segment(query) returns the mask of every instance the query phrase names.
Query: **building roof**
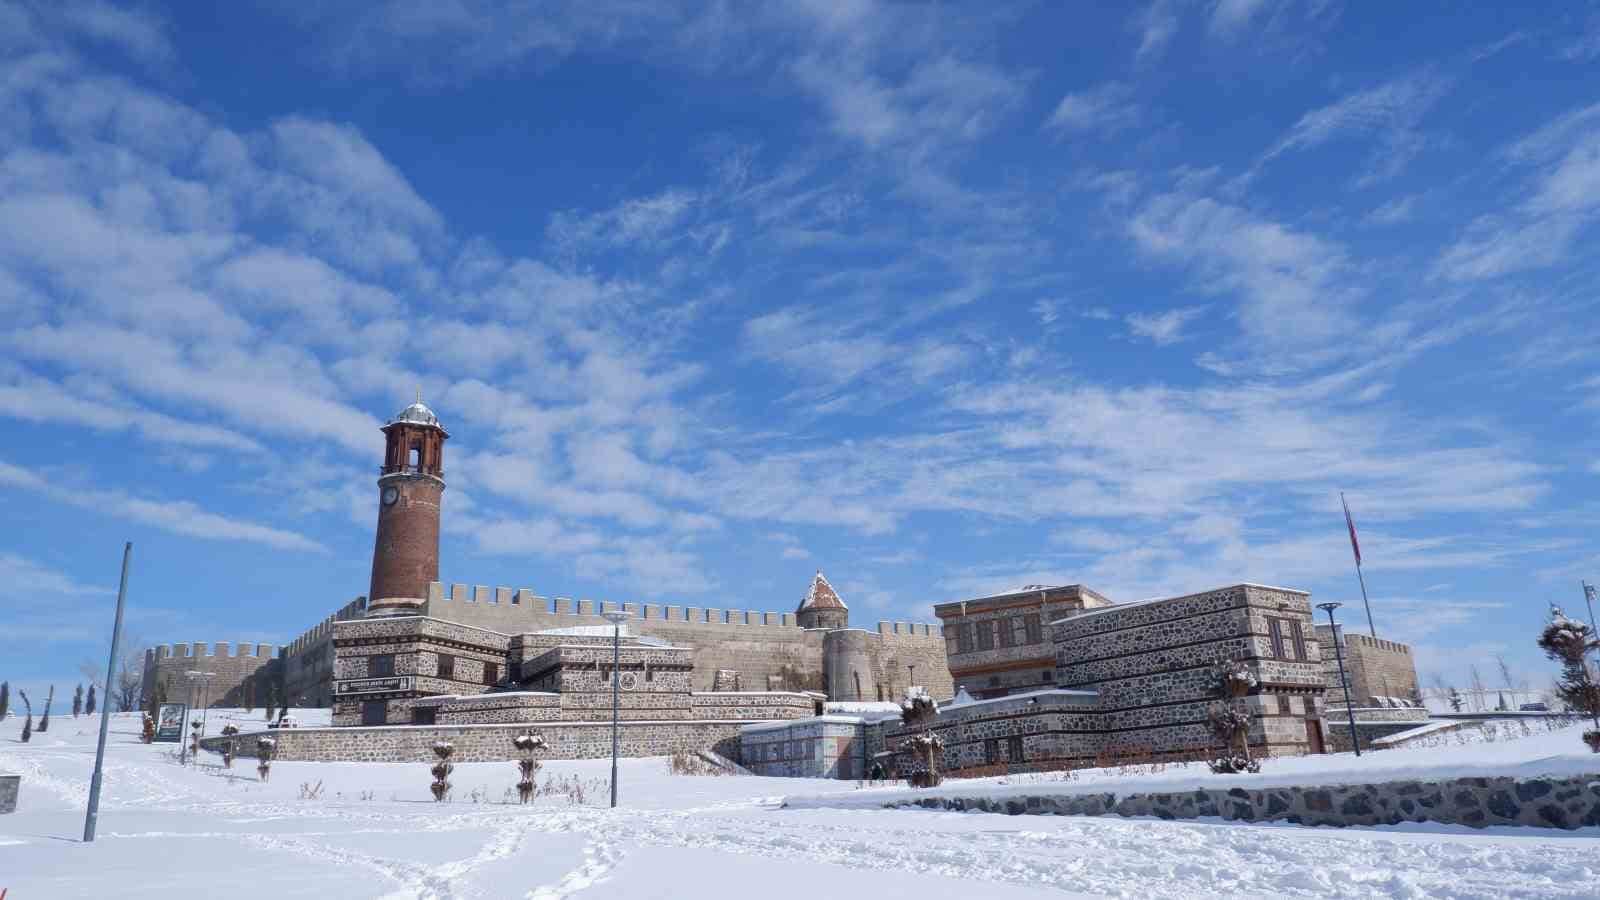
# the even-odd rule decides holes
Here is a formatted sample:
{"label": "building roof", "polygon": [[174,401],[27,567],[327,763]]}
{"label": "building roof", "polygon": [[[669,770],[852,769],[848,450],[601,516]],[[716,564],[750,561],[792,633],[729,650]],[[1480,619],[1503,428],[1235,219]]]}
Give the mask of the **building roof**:
{"label": "building roof", "polygon": [[811,582],[807,593],[799,606],[799,610],[816,609],[848,609],[847,605],[833,588],[819,569]]}
{"label": "building roof", "polygon": [[943,618],[958,613],[965,614],[963,610],[980,609],[986,605],[1012,603],[1019,599],[1048,598],[1049,603],[1074,598],[1091,597],[1102,602],[1112,603],[1105,595],[1081,584],[1064,585],[1029,585],[1011,591],[964,600],[943,602],[934,605],[935,614]]}
{"label": "building roof", "polygon": [[435,413],[419,399],[399,412],[388,424],[398,424],[402,423],[417,424],[435,427],[442,427]]}

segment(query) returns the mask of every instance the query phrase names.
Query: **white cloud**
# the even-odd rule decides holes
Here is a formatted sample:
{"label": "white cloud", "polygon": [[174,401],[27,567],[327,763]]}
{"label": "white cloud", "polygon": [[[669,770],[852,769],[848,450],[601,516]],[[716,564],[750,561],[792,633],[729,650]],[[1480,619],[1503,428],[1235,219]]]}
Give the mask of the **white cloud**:
{"label": "white cloud", "polygon": [[1257,167],[1289,151],[1312,149],[1335,139],[1374,134],[1383,139],[1383,148],[1372,157],[1360,182],[1369,183],[1397,174],[1421,148],[1424,143],[1417,129],[1420,120],[1451,88],[1451,82],[1428,70],[1345,96],[1334,103],[1305,113],[1258,161]]}
{"label": "white cloud", "polygon": [[1213,34],[1231,38],[1235,36],[1268,6],[1267,0],[1217,0],[1212,10],[1209,22],[1209,27]]}
{"label": "white cloud", "polygon": [[1155,0],[1132,18],[1132,25],[1139,34],[1139,45],[1134,55],[1137,63],[1148,63],[1161,56],[1176,34],[1179,26],[1176,3],[1171,0]]}
{"label": "white cloud", "polygon": [[1139,108],[1131,102],[1132,90],[1126,83],[1108,82],[1086,91],[1066,94],[1059,102],[1044,126],[1061,134],[1091,132],[1108,135],[1136,123],[1139,118]]}
{"label": "white cloud", "polygon": [[1365,221],[1378,225],[1391,225],[1410,221],[1415,215],[1419,197],[1413,194],[1396,197],[1389,200],[1374,209],[1365,217]]}
{"label": "white cloud", "polygon": [[1484,215],[1471,222],[1463,234],[1440,254],[1435,270],[1445,278],[1458,281],[1480,280],[1550,266],[1568,257],[1576,238],[1600,216],[1600,103],[1567,113],[1507,147],[1505,156],[1525,171],[1518,190],[1524,200],[1505,213]]}
{"label": "white cloud", "polygon": [[1136,337],[1148,339],[1158,346],[1167,346],[1184,340],[1188,337],[1183,333],[1188,324],[1205,312],[1205,307],[1189,307],[1169,310],[1158,314],[1146,314],[1138,313],[1126,315],[1125,320],[1131,334]]}
{"label": "white cloud", "polygon": [[0,552],[0,579],[17,597],[27,597],[42,594],[79,598],[101,596],[113,593],[110,587],[86,585],[63,573],[11,552]]}
{"label": "white cloud", "polygon": [[1191,195],[1167,194],[1155,197],[1136,212],[1127,227],[1138,248],[1159,259],[1177,262],[1193,270],[1205,292],[1237,296],[1239,321],[1247,334],[1289,344],[1321,343],[1349,327],[1351,291],[1340,280],[1347,263],[1344,250],[1324,240],[1258,216],[1242,208]]}
{"label": "white cloud", "polygon": [[141,523],[169,532],[203,539],[252,542],[287,550],[327,552],[321,544],[297,533],[211,513],[188,501],[149,500],[118,491],[56,485],[34,472],[8,463],[0,462],[0,486],[40,494],[50,499],[101,514]]}

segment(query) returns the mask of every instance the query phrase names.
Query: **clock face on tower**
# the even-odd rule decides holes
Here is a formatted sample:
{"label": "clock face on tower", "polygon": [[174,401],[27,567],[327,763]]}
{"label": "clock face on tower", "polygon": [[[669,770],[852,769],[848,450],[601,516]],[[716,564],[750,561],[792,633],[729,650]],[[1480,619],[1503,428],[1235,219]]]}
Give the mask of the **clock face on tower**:
{"label": "clock face on tower", "polygon": [[388,506],[392,505],[398,500],[398,491],[396,487],[391,485],[384,488],[381,497],[383,505]]}

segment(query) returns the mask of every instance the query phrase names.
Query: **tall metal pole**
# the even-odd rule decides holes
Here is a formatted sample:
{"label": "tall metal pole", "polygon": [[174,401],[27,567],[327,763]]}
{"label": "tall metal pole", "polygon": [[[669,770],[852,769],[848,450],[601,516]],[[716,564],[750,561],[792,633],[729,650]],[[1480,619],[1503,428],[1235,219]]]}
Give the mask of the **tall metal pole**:
{"label": "tall metal pole", "polygon": [[105,697],[102,706],[96,757],[89,791],[83,841],[94,842],[100,794],[102,786],[104,760],[110,716],[110,690],[115,674],[115,667],[118,656],[131,554],[132,542],[126,542],[122,564],[114,623],[108,662]]}
{"label": "tall metal pole", "polygon": [[1600,635],[1600,627],[1597,627],[1593,604],[1596,597],[1596,588],[1585,580],[1582,584],[1586,604],[1591,622],[1591,635]]}
{"label": "tall metal pole", "polygon": [[613,666],[611,675],[613,691],[610,805],[614,809],[617,805],[618,783],[619,730],[620,642],[620,625],[630,616],[629,612],[614,609],[602,613],[603,617],[613,625]]}
{"label": "tall metal pole", "polygon": [[620,623],[614,623],[612,684],[613,688],[611,773],[610,784],[610,807],[615,808],[617,804],[619,740],[619,695],[620,675],[619,671],[620,655]]}
{"label": "tall metal pole", "polygon": [[184,719],[181,723],[179,736],[180,748],[180,765],[184,765],[186,760],[188,748],[188,737],[183,732],[189,725],[188,717],[193,708],[197,680],[193,671],[185,673],[190,688],[185,709]]}
{"label": "tall metal pole", "polygon": [[201,698],[202,716],[202,723],[200,735],[202,740],[205,736],[208,718],[209,684],[211,679],[215,675],[212,673],[206,673],[202,678]]}
{"label": "tall metal pole", "polygon": [[1348,720],[1351,731],[1352,744],[1357,758],[1361,753],[1348,682],[1342,660],[1342,650],[1340,642],[1338,629],[1334,619],[1333,613],[1341,604],[1334,602],[1318,604],[1318,608],[1325,610],[1329,615],[1331,635],[1334,643],[1341,685],[1344,691]]}
{"label": "tall metal pole", "polygon": [[1364,605],[1369,624],[1369,634],[1375,639],[1376,635],[1366,589],[1360,563],[1358,561],[1356,565],[1358,576],[1363,598]]}

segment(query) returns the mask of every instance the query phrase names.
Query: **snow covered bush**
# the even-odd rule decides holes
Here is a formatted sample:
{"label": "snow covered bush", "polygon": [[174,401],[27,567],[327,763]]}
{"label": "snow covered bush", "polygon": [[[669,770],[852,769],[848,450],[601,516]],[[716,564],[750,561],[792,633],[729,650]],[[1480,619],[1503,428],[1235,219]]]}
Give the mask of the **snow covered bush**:
{"label": "snow covered bush", "polygon": [[236,749],[236,741],[234,737],[240,730],[235,726],[230,724],[223,727],[221,733],[224,737],[220,747],[225,768],[231,768]]}
{"label": "snow covered bush", "polygon": [[924,727],[923,732],[908,739],[901,747],[912,756],[908,780],[911,787],[935,787],[943,781],[938,768],[943,748],[942,739],[931,731],[931,724],[936,720],[938,713],[937,703],[923,686],[914,686],[908,689],[902,708],[902,724]]}
{"label": "snow covered bush", "polygon": [[20,741],[27,744],[30,741],[33,729],[33,721],[31,711],[31,702],[26,693],[19,688],[19,694],[25,706],[26,716],[24,726],[20,735]]}
{"label": "snow covered bush", "polygon": [[531,803],[536,791],[535,778],[541,765],[535,755],[546,748],[546,744],[542,737],[531,733],[523,733],[512,741],[520,756],[517,762],[520,777],[517,788],[521,804]]}
{"label": "snow covered bush", "polygon": [[155,735],[155,721],[149,712],[142,712],[141,734],[140,737],[141,741],[146,744],[153,743]]}
{"label": "snow covered bush", "polygon": [[1213,772],[1223,774],[1259,771],[1260,763],[1251,757],[1248,742],[1249,732],[1253,717],[1244,699],[1258,684],[1257,678],[1240,659],[1219,661],[1210,671],[1213,692],[1219,698],[1208,708],[1208,724],[1213,735],[1221,745],[1220,751],[1207,763]]}
{"label": "snow covered bush", "polygon": [[434,780],[430,788],[437,802],[443,802],[448,796],[451,786],[448,778],[453,770],[453,765],[448,761],[454,750],[453,745],[446,741],[436,741],[432,746],[433,751],[439,760],[430,770]]}
{"label": "snow covered bush", "polygon": [[1588,653],[1600,646],[1588,624],[1566,617],[1561,608],[1551,605],[1550,617],[1537,642],[1548,658],[1560,663],[1563,672],[1556,685],[1556,694],[1569,708],[1588,715],[1594,719],[1595,729],[1584,732],[1583,739],[1593,752],[1600,753],[1600,688],[1591,677],[1587,660]]}
{"label": "snow covered bush", "polygon": [[274,739],[268,738],[259,738],[257,742],[257,751],[258,763],[257,770],[260,780],[264,782],[269,779],[271,762],[275,753],[276,743]]}

